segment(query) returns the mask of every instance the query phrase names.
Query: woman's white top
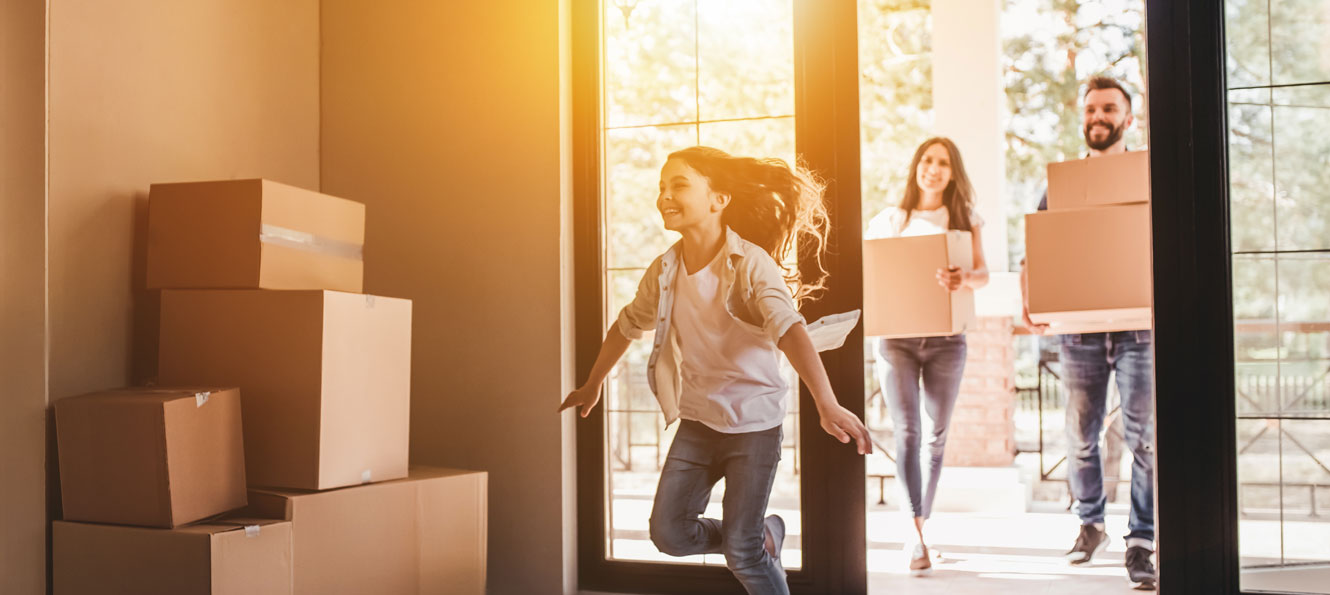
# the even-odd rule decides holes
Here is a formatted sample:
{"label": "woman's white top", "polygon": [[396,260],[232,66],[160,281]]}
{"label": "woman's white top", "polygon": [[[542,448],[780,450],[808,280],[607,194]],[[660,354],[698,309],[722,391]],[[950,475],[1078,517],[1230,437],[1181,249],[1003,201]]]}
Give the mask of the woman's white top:
{"label": "woman's white top", "polygon": [[[931,210],[913,210],[908,222],[905,221],[905,211],[897,207],[888,207],[872,219],[864,236],[865,239],[876,239],[898,237],[907,237],[947,233],[949,229],[949,212],[944,206]],[[970,214],[971,226],[975,228],[981,227],[984,222],[977,212],[972,210]]]}
{"label": "woman's white top", "polygon": [[679,267],[676,279],[677,291],[672,316],[679,343],[681,380],[680,417],[700,422],[719,432],[734,433],[766,430],[783,423],[790,388],[780,374],[780,353],[771,339],[743,328],[727,311],[720,293],[722,250],[713,261],[694,274],[688,274],[685,266]]}

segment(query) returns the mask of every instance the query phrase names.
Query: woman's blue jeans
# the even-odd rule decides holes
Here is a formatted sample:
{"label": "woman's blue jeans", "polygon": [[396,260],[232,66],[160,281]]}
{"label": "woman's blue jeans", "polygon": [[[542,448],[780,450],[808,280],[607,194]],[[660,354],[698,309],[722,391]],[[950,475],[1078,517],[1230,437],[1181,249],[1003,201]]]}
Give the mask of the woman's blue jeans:
{"label": "woman's blue jeans", "polygon": [[[879,379],[893,422],[897,452],[897,478],[905,493],[908,506],[914,517],[929,518],[943,465],[944,453],[950,420],[958,395],[966,361],[967,345],[964,334],[943,337],[884,339],[878,341]],[[921,419],[920,383],[923,387],[922,410],[930,422],[926,428]]]}

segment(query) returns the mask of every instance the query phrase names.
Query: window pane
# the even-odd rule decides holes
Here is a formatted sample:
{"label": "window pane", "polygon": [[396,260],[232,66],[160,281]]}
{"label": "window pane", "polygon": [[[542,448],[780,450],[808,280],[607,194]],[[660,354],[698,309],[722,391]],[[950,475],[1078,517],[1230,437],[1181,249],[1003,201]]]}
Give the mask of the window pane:
{"label": "window pane", "polygon": [[605,119],[607,127],[665,124],[692,120],[696,117],[695,0],[606,1],[604,5],[604,55]]}
{"label": "window pane", "polygon": [[1279,391],[1279,334],[1277,330],[1275,278],[1276,269],[1273,257],[1237,256],[1233,262],[1233,303],[1235,319],[1235,353],[1237,408],[1239,415],[1277,415],[1280,408]]}
{"label": "window pane", "polygon": [[1330,30],[1330,0],[1275,0],[1270,3],[1271,52],[1273,65],[1272,83],[1277,84],[1286,84],[1330,81]]}
{"label": "window pane", "polygon": [[[700,120],[707,120],[792,115],[794,111],[793,40],[793,0],[725,0],[699,2],[699,50]],[[735,30],[741,24],[742,32]]]}
{"label": "window pane", "polygon": [[697,134],[695,125],[608,130],[605,136],[606,196],[605,200],[607,251],[606,261],[611,268],[645,267],[677,240],[678,235],[665,230],[655,204],[658,195],[660,170],[670,152],[696,144]]}
{"label": "window pane", "polygon": [[[1282,436],[1280,442],[1280,465],[1282,473],[1283,564],[1330,563],[1330,524],[1324,517],[1330,494],[1330,416],[1320,419],[1282,421]],[[1329,589],[1330,583],[1323,583]]]}
{"label": "window pane", "polygon": [[1330,109],[1311,107],[1286,107],[1278,106],[1274,108],[1275,183],[1278,214],[1278,246],[1280,250],[1330,249],[1330,133]]}
{"label": "window pane", "polygon": [[1270,84],[1269,5],[1269,0],[1227,0],[1226,5],[1226,27],[1228,86],[1233,87],[1245,87]]}
{"label": "window pane", "polygon": [[[1272,112],[1270,107],[1237,102],[1230,96],[1229,137],[1230,157],[1229,168],[1232,229],[1231,243],[1234,251],[1275,250],[1275,220],[1273,166],[1274,162],[1271,123]],[[1266,97],[1268,102],[1269,90],[1260,90]]]}
{"label": "window pane", "polygon": [[794,165],[794,117],[785,118],[708,123],[700,126],[701,144],[721,149],[734,155],[759,158],[772,157],[781,158]]}

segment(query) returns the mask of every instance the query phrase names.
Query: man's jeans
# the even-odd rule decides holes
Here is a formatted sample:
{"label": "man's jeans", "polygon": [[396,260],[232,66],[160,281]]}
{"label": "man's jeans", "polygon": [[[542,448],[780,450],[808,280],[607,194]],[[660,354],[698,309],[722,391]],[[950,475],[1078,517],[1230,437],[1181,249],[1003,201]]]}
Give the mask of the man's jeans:
{"label": "man's jeans", "polygon": [[1066,427],[1069,442],[1068,477],[1076,513],[1084,524],[1104,522],[1106,498],[1103,485],[1104,474],[1100,457],[1099,440],[1106,414],[1109,373],[1114,373],[1120,397],[1126,445],[1133,455],[1130,495],[1131,503],[1128,538],[1154,539],[1153,486],[1154,459],[1153,446],[1153,369],[1150,331],[1126,331],[1122,332],[1063,335],[1061,347],[1061,363],[1064,383],[1068,391]]}
{"label": "man's jeans", "polygon": [[[897,474],[913,517],[929,518],[943,465],[944,453],[950,420],[958,397],[966,361],[967,343],[964,334],[944,337],[885,339],[878,341],[879,381],[892,418],[897,450]],[[923,385],[923,409],[930,423],[925,428],[921,421],[920,381]],[[927,445],[927,454],[922,453],[921,442]]]}
{"label": "man's jeans", "polygon": [[[661,552],[675,557],[707,553],[723,553],[728,567],[749,593],[787,595],[789,591],[784,572],[764,548],[765,534],[764,517],[781,453],[782,430],[780,426],[756,432],[729,434],[718,432],[696,421],[682,420],[669,451],[657,488],[649,525],[651,539]],[[714,486],[723,476],[726,480],[721,520],[702,517]]]}

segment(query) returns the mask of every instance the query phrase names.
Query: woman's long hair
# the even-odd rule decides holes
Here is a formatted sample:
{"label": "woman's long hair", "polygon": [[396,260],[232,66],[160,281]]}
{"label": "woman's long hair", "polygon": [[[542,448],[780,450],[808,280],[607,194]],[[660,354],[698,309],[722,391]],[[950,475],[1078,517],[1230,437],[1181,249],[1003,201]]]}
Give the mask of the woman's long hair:
{"label": "woman's long hair", "polygon": [[918,206],[923,195],[917,181],[917,170],[926,150],[935,144],[941,144],[947,151],[951,169],[951,180],[943,192],[943,204],[949,215],[949,227],[955,230],[972,231],[972,224],[970,216],[974,206],[974,191],[965,169],[959,149],[953,141],[945,137],[933,137],[923,142],[917,149],[910,163],[905,191],[899,207],[904,213],[904,218],[901,224],[902,229],[907,225],[913,212]]}
{"label": "woman's long hair", "polygon": [[[778,263],[797,304],[817,296],[823,289],[827,273],[822,262],[829,226],[829,219],[823,199],[825,184],[811,172],[797,165],[793,167],[782,159],[737,157],[712,147],[696,146],[671,153],[669,159],[680,159],[707,178],[713,190],[730,196],[731,200],[722,215],[722,222],[745,239],[763,248]],[[783,261],[800,242],[807,242],[801,255],[806,259],[804,269],[817,272],[806,275],[798,268],[788,267]]]}

